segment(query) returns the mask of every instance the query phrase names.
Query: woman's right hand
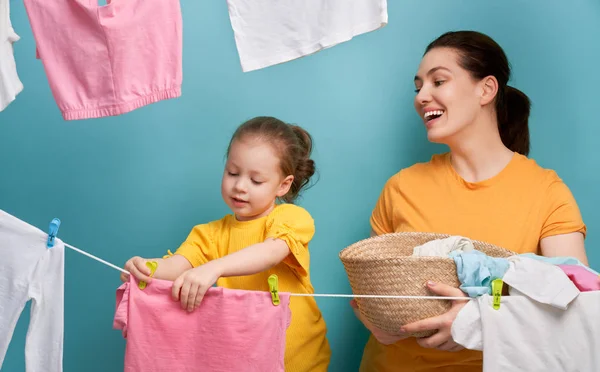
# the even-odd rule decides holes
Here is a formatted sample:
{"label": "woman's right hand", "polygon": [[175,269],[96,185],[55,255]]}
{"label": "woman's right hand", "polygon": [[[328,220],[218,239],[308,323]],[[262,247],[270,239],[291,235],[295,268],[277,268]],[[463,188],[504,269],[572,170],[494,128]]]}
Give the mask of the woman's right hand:
{"label": "woman's right hand", "polygon": [[[143,281],[147,283],[150,283],[152,279],[150,278],[151,270],[145,265],[149,260],[145,259],[141,257],[135,256],[127,261],[124,267],[125,270],[129,271],[130,274],[140,281]],[[121,281],[125,282],[129,281],[129,275],[125,273],[121,273],[120,277]]]}
{"label": "woman's right hand", "polygon": [[393,344],[403,339],[408,338],[408,336],[396,335],[392,335],[385,332],[381,330],[375,326],[367,319],[361,314],[358,308],[356,301],[354,299],[349,302],[356,316],[373,335],[376,338],[378,342],[384,345],[388,345]]}

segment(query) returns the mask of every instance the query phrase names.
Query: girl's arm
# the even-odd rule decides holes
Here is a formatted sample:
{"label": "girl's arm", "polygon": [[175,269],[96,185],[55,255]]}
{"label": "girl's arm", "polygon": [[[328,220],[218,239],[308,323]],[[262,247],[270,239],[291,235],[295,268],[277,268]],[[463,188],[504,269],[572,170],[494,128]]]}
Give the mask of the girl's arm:
{"label": "girl's arm", "polygon": [[[173,281],[186,271],[192,268],[192,266],[186,258],[180,255],[175,254],[167,259],[159,258],[155,258],[147,259],[136,256],[127,261],[124,268],[138,280],[150,283],[152,279],[150,276],[150,269],[146,266],[146,262],[153,261],[159,263],[153,276],[154,278]],[[129,280],[129,276],[123,272],[121,275],[121,280],[125,282]]]}
{"label": "girl's arm", "polygon": [[280,239],[268,239],[263,242],[251,245],[239,251],[211,261],[181,274],[175,281],[172,288],[173,299],[181,302],[182,308],[192,311],[199,306],[207,290],[215,284],[219,277],[224,277],[252,275],[266,270],[280,263],[290,254],[290,250],[286,242]]}
{"label": "girl's arm", "polygon": [[251,245],[237,252],[233,253],[212,261],[216,265],[221,277],[239,276],[252,275],[267,270],[283,261],[289,255],[290,251],[286,242],[280,239],[275,239],[269,238],[263,242]]}

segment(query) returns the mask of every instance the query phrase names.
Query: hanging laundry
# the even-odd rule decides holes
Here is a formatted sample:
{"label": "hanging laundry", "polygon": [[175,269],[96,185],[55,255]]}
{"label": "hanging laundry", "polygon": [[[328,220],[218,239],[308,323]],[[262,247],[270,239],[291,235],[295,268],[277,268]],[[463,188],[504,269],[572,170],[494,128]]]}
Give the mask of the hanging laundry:
{"label": "hanging laundry", "polygon": [[498,310],[493,308],[493,297],[485,294],[468,302],[457,315],[451,329],[453,341],[468,349],[483,351],[483,372],[518,371],[562,371],[567,372],[590,371],[600,371],[600,323],[597,318],[600,311],[600,291],[581,293],[569,286],[570,281],[560,269],[547,263],[538,262],[541,266],[531,264],[525,257],[517,266],[512,265],[505,276],[511,283],[520,287],[519,295],[502,296]]}
{"label": "hanging laundry", "polygon": [[480,251],[474,250],[465,252],[453,251],[448,254],[455,261],[458,279],[461,283],[460,289],[471,297],[476,297],[485,294],[491,294],[491,285],[493,280],[503,277],[509,267],[509,261],[505,258],[490,257]]}
{"label": "hanging laundry", "polygon": [[583,292],[590,291],[600,291],[600,276],[592,273],[583,267],[579,265],[558,265],[575,285],[579,290]]}
{"label": "hanging laundry", "polygon": [[117,303],[114,320],[114,328],[121,330],[126,340],[125,365],[124,372],[162,372],[166,371],[179,372],[190,371],[191,365],[198,370],[209,372],[234,371],[257,372],[284,372],[285,333],[291,321],[290,294],[279,293],[280,305],[274,306],[269,292],[237,290],[215,287],[209,289],[199,308],[190,313],[182,309],[180,303],[171,298],[172,282],[154,278],[142,291],[132,275],[130,281],[120,286],[117,291]]}
{"label": "hanging laundry", "polygon": [[281,0],[277,1],[267,0],[227,0],[230,19],[243,72],[247,72],[290,61],[350,40],[355,36],[376,30],[386,25],[388,21],[387,0]]}
{"label": "hanging laundry", "polygon": [[65,1],[24,0],[25,5],[37,46],[37,53],[43,64],[53,95],[65,120],[75,120],[120,115],[161,100],[179,97],[181,93],[182,75],[182,20],[179,0],[142,0],[110,1],[101,7],[96,0],[90,1],[77,0]]}
{"label": "hanging laundry", "polygon": [[23,90],[23,85],[18,75],[14,55],[13,46],[20,38],[13,29],[10,18],[10,0],[0,0],[0,112],[8,107],[8,105],[14,101],[19,93]]}
{"label": "hanging laundry", "polygon": [[447,257],[452,251],[456,254],[474,250],[474,246],[471,240],[467,238],[459,236],[451,236],[443,239],[435,239],[413,248],[413,256],[428,256]]}
{"label": "hanging laundry", "polygon": [[32,300],[28,333],[25,348],[26,371],[62,372],[64,319],[64,243],[56,237],[53,248],[47,248],[47,235],[38,229],[1,210],[0,212],[0,370],[18,319],[27,301]]}

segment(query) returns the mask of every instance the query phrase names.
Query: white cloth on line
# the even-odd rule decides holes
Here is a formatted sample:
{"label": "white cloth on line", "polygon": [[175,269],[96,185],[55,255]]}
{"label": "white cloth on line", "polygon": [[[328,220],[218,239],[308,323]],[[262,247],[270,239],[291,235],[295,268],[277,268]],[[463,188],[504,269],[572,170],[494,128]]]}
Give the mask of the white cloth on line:
{"label": "white cloth on line", "polygon": [[450,252],[462,253],[474,250],[474,245],[470,239],[460,236],[450,236],[450,237],[439,239],[435,239],[413,248],[413,256],[428,256],[447,257]]}
{"label": "white cloth on line", "polygon": [[483,372],[516,371],[534,372],[551,371],[577,372],[586,371],[600,371],[600,323],[597,318],[600,311],[600,291],[580,293],[563,271],[553,265],[527,258],[515,256],[510,258],[511,266],[504,279],[518,287],[509,289],[510,296],[502,296],[499,310],[493,309],[493,296],[485,294],[468,302],[458,314],[452,326],[452,337],[454,341],[468,349],[483,351]]}
{"label": "white cloth on line", "polygon": [[575,372],[600,371],[600,323],[598,315],[600,311],[600,291],[581,292],[566,310],[540,303],[526,296],[504,296],[501,300],[500,308],[496,310],[492,308],[493,297],[486,294],[470,301],[459,313],[452,327],[453,340],[466,348],[483,351],[483,372],[502,372],[509,371],[542,372],[552,371]]}
{"label": "white cloth on line", "polygon": [[46,246],[47,234],[19,219],[5,212],[0,209],[0,371],[2,366],[14,329],[27,301],[32,300],[30,317],[25,349],[26,372],[61,372],[63,368],[62,363],[63,354],[64,320],[64,243],[56,237],[54,247],[50,248]]}
{"label": "white cloth on line", "polygon": [[23,85],[18,75],[14,55],[13,44],[20,39],[13,29],[10,18],[10,0],[0,0],[0,111],[3,111],[11,103],[15,100],[17,95],[23,90]]}
{"label": "white cloth on line", "polygon": [[388,23],[387,0],[238,0],[227,0],[229,15],[243,72],[255,70],[282,63],[314,53],[349,40],[355,36],[376,30]]}
{"label": "white cloth on line", "polygon": [[509,268],[503,277],[503,282],[509,286],[509,295],[525,295],[538,302],[565,310],[573,300],[579,295],[580,291],[564,272],[560,267],[546,262],[536,260],[532,258],[523,257],[516,255],[508,258],[509,264]]}

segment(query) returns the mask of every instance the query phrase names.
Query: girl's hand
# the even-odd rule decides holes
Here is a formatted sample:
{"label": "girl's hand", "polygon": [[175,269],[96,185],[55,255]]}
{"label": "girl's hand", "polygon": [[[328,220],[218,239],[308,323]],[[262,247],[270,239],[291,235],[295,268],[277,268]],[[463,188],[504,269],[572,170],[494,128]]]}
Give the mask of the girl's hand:
{"label": "girl's hand", "polygon": [[393,344],[403,339],[407,338],[407,336],[398,336],[389,334],[383,331],[376,327],[367,319],[361,314],[358,308],[356,301],[354,299],[349,303],[353,309],[356,316],[374,336],[378,342],[384,345],[388,345]]}
{"label": "girl's hand", "polygon": [[[464,349],[464,347],[454,342],[451,336],[451,328],[454,320],[461,309],[466,305],[467,301],[463,300],[454,300],[451,309],[447,312],[438,316],[425,319],[408,324],[400,328],[405,332],[416,332],[432,330],[437,330],[437,333],[431,336],[417,339],[418,344],[425,348],[435,348],[439,350],[450,351],[454,352]],[[437,283],[428,282],[428,288],[437,295],[455,297],[466,297],[466,294],[459,289],[441,283]]]}
{"label": "girl's hand", "polygon": [[[146,262],[149,260],[136,256],[127,261],[124,267],[125,270],[129,271],[130,274],[140,281],[144,281],[148,283],[152,280],[150,276],[151,272],[149,268],[146,266]],[[125,282],[129,281],[129,275],[125,273],[121,273],[120,277],[121,281]]]}
{"label": "girl's hand", "polygon": [[212,261],[192,269],[188,270],[182,274],[174,281],[172,289],[172,296],[175,301],[181,301],[181,308],[191,312],[199,306],[207,290],[215,284],[218,279],[222,274],[220,267],[216,261]]}

